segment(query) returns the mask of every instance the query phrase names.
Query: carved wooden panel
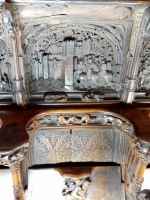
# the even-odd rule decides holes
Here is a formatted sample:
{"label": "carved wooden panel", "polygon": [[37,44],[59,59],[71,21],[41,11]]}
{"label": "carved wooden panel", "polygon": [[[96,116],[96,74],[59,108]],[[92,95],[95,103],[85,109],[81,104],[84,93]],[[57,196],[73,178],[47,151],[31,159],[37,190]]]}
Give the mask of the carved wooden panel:
{"label": "carved wooden panel", "polygon": [[70,135],[70,131],[68,130],[61,130],[56,129],[58,130],[48,130],[36,131],[35,136],[33,139],[34,147],[34,164],[40,164],[53,163],[68,162],[70,161],[71,153]]}
{"label": "carved wooden panel", "polygon": [[[72,129],[74,130],[65,129],[61,130],[61,129],[49,129],[45,130],[37,130],[30,138],[31,147],[30,150],[30,165],[37,164],[55,163],[70,162],[89,162],[87,161],[94,162],[110,162],[114,161],[113,155],[115,151],[115,148],[113,148],[115,135],[115,130],[111,129]],[[119,144],[119,140],[118,141]]]}
{"label": "carved wooden panel", "polygon": [[88,129],[86,130],[72,130],[71,147],[71,161],[74,162],[85,162],[89,161],[100,162],[107,162],[112,161],[113,147],[113,141],[114,135],[113,130],[105,129]]}

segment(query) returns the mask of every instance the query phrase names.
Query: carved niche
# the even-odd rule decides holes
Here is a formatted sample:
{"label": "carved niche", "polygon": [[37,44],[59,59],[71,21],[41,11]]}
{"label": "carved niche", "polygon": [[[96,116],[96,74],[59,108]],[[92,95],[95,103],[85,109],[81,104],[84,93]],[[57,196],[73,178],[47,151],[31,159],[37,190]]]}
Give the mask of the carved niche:
{"label": "carved niche", "polygon": [[[124,39],[124,27],[120,25],[106,25],[100,26],[85,24],[65,24],[53,26],[46,24],[32,26],[32,33],[25,29],[24,33],[25,35],[24,40],[25,58],[26,82],[29,92],[44,91],[57,92],[70,91],[94,91],[104,90],[120,91],[120,76],[122,68],[123,43]],[[46,101],[52,101],[48,98],[46,98]]]}

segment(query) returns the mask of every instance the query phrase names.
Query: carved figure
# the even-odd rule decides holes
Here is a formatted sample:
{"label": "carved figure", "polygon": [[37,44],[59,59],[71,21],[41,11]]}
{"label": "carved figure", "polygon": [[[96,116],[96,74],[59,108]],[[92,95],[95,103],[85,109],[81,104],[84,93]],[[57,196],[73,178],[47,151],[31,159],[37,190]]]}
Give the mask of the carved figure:
{"label": "carved figure", "polygon": [[145,46],[141,53],[141,61],[139,69],[139,71],[137,79],[137,89],[140,90],[149,90],[150,88],[150,42],[148,42]]}
{"label": "carved figure", "polygon": [[145,189],[141,191],[137,194],[137,200],[150,200],[150,190],[149,189]]}
{"label": "carved figure", "polygon": [[65,115],[60,115],[59,117],[58,115],[57,121],[57,125],[60,126],[62,124],[70,125],[71,122],[74,117],[75,116],[67,117],[63,116]]}
{"label": "carved figure", "polygon": [[[88,125],[88,123],[91,119],[91,116],[88,114],[84,114],[81,119],[82,123],[82,125]],[[96,118],[93,119],[96,120]]]}
{"label": "carved figure", "polygon": [[80,179],[76,180],[71,179],[69,183],[67,181],[65,184],[65,188],[62,193],[65,196],[66,200],[85,200],[86,196],[86,193],[90,185],[90,181],[89,179],[81,180]]}
{"label": "carved figure", "polygon": [[98,94],[99,95],[95,94],[90,93],[92,94],[83,94],[82,97],[82,101],[85,102],[89,102],[94,101],[98,102],[102,100],[103,100],[104,96],[105,95],[100,95]]}
{"label": "carved figure", "polygon": [[8,34],[13,34],[14,32],[14,24],[13,26],[14,22],[12,15],[10,11],[10,10],[9,6],[6,2],[2,4],[2,8],[0,9],[0,13],[2,16],[2,20],[3,24],[8,32]]}
{"label": "carved figure", "polygon": [[48,102],[66,102],[67,100],[67,95],[63,94],[59,95],[46,95],[44,98],[45,101]]}
{"label": "carved figure", "polygon": [[28,132],[31,133],[35,131],[36,131],[37,127],[38,129],[40,125],[41,127],[41,123],[35,119],[30,125],[28,129]]}
{"label": "carved figure", "polygon": [[32,133],[37,130],[40,126],[49,124],[49,123],[51,120],[51,116],[49,115],[45,116],[44,116],[38,119],[34,119],[30,124],[27,131],[31,134]]}

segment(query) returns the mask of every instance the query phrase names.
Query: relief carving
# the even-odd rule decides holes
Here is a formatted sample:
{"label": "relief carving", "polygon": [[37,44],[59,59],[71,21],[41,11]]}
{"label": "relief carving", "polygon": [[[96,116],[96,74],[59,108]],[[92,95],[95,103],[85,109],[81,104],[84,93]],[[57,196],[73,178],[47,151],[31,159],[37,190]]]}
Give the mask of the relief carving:
{"label": "relief carving", "polygon": [[66,180],[63,191],[62,192],[63,196],[65,196],[65,199],[68,200],[73,200],[77,199],[84,200],[86,199],[86,193],[88,189],[90,186],[90,181],[89,176],[88,178],[78,179],[66,179]]}
{"label": "relief carving", "polygon": [[47,126],[51,121],[51,115],[47,115],[43,116],[33,120],[31,123],[29,123],[27,130],[28,133],[30,134],[37,130],[39,127],[43,126]]}
{"label": "relief carving", "polygon": [[73,114],[75,113],[69,114],[50,114],[52,115],[47,114],[39,115],[39,117],[37,117],[31,120],[28,124],[26,129],[29,134],[30,134],[36,131],[37,129],[46,127],[50,127],[75,125],[77,126],[78,125],[86,126],[91,125],[101,125],[114,126],[124,131],[130,135],[132,137],[134,137],[134,129],[131,123],[126,119],[122,117],[120,117],[120,115],[108,112],[99,112],[101,113],[90,114],[92,113],[87,113]]}
{"label": "relief carving", "polygon": [[0,92],[6,92],[11,90],[12,88],[12,82],[11,69],[12,71],[11,65],[8,60],[8,57],[7,52],[9,51],[7,51],[5,42],[2,40],[0,40]]}
{"label": "relief carving", "polygon": [[[25,50],[25,56],[30,62],[26,64],[26,70],[27,78],[26,82],[29,86],[29,91],[63,91],[70,90],[68,91],[81,90],[85,91],[92,90],[120,90],[120,70],[122,59],[122,49],[123,35],[118,31],[120,27],[115,27],[110,25],[95,27],[97,26],[74,24],[65,24],[58,26],[51,26],[47,25],[44,31],[42,26],[33,26],[33,34],[28,32],[25,36],[24,40]],[[41,31],[42,37],[38,34]]]}
{"label": "relief carving", "polygon": [[71,152],[71,156],[72,154],[71,161],[74,162],[86,162],[90,161],[97,162],[110,162],[112,161],[113,143],[113,135],[114,137],[112,130],[110,130],[106,129],[105,131],[101,129],[102,130],[96,129],[92,129],[88,130],[72,130],[71,147],[72,145]]}
{"label": "relief carving", "polygon": [[67,95],[65,94],[61,94],[59,95],[45,95],[44,99],[46,103],[47,102],[66,102],[67,100]]}
{"label": "relief carving", "polygon": [[137,90],[150,90],[150,42],[148,42],[142,51],[141,56],[141,60],[138,74],[137,83]]}
{"label": "relief carving", "polygon": [[[23,75],[21,72],[22,69],[23,71],[23,60],[21,63],[21,58],[23,55],[23,51],[21,48],[21,52],[19,55],[19,49],[21,45],[21,34],[19,22],[18,17],[17,9],[10,4],[4,2],[1,7],[0,9],[0,13],[2,20],[3,26],[6,32],[7,32],[8,48],[8,52],[7,54],[11,57],[13,57],[14,67],[13,71],[10,70],[12,70],[10,65],[9,63],[5,61],[6,70],[4,72],[4,68],[2,66],[1,69],[1,79],[0,77],[1,85],[2,85],[0,88],[7,88],[5,89],[0,89],[2,90],[6,90],[6,92],[12,83],[13,83],[13,88],[11,88],[15,94],[15,96],[14,98],[18,105],[20,106],[25,104],[25,99],[23,83]],[[11,56],[10,49],[10,42],[11,44],[13,53]],[[11,77],[12,82],[11,84],[9,80],[10,78],[10,74],[13,74],[13,77]],[[6,85],[3,87],[4,83]],[[9,86],[9,87],[6,86],[10,85]]]}
{"label": "relief carving", "polygon": [[68,117],[67,115],[67,117],[63,115],[58,116],[57,123],[58,126],[65,124],[68,125],[78,124],[79,125],[88,125],[88,123],[89,121],[94,122],[96,121],[96,116],[91,116],[88,114],[83,114],[82,117],[76,116],[72,115],[74,116],[70,116]]}
{"label": "relief carving", "polygon": [[85,102],[98,102],[104,100],[104,95],[102,94],[94,94],[91,93],[87,94],[83,94],[82,97],[82,101]]}
{"label": "relief carving", "polygon": [[56,129],[58,130],[49,130],[47,131],[43,130],[42,133],[42,135],[40,131],[35,134],[35,138],[34,139],[36,146],[34,154],[35,156],[34,161],[35,159],[35,163],[39,164],[50,163],[54,163],[69,162],[71,157],[70,152],[71,145],[70,142],[70,134],[68,130],[60,130]]}
{"label": "relief carving", "polygon": [[98,94],[90,93],[78,94],[78,99],[74,99],[73,93],[70,95],[72,96],[70,96],[66,94],[60,93],[62,94],[47,94],[49,93],[45,94],[44,99],[45,102],[75,102],[73,101],[80,102],[99,102],[105,99],[104,98],[105,95],[100,93]]}

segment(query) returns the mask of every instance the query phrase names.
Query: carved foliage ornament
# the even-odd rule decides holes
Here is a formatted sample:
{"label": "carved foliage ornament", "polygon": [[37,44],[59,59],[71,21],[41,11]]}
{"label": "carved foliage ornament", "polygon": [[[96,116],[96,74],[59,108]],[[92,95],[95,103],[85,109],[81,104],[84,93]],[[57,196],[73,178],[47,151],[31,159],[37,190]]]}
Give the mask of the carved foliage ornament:
{"label": "carved foliage ornament", "polygon": [[34,118],[27,124],[27,128],[26,129],[29,134],[30,134],[36,131],[37,129],[46,127],[50,127],[76,125],[74,126],[81,125],[83,126],[88,125],[103,125],[114,126],[122,130],[127,133],[132,137],[134,137],[134,129],[132,124],[126,119],[117,114],[106,112],[100,112],[102,113],[97,113],[91,114],[87,113],[77,114],[47,114],[39,115],[38,117]]}
{"label": "carved foliage ornament", "polygon": [[63,24],[55,26],[46,25],[46,27],[37,26],[33,27],[33,33],[29,32],[25,35],[24,41],[25,49],[25,54],[28,61],[26,64],[26,71],[27,79],[26,81],[30,91],[61,91],[70,90],[72,91],[77,90],[77,91],[81,90],[85,91],[90,90],[98,90],[102,89],[107,90],[120,90],[120,67],[122,62],[123,42],[123,27],[107,25],[103,26],[98,26],[74,24]]}

